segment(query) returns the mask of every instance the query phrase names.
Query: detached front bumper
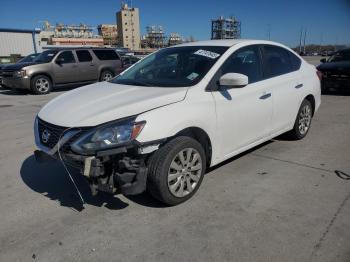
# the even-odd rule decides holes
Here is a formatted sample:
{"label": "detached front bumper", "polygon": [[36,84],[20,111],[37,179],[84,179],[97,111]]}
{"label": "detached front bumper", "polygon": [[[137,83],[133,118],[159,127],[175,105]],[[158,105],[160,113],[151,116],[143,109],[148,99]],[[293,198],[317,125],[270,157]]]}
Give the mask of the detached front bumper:
{"label": "detached front bumper", "polygon": [[3,85],[9,88],[16,89],[30,89],[30,78],[26,76],[27,77],[3,77],[2,80],[2,85]]}
{"label": "detached front bumper", "polygon": [[58,149],[58,143],[52,148],[45,146],[41,140],[37,120],[34,127],[35,140],[38,150],[34,152],[37,162],[44,162],[56,159],[64,162],[64,164],[78,168],[83,176],[88,180],[93,196],[99,191],[111,193],[121,193],[125,195],[131,195],[140,194],[146,190],[147,172],[146,160],[150,153],[157,150],[162,141],[156,141],[144,144],[136,141],[130,142],[115,148],[103,151],[99,151],[94,155],[86,156],[76,154],[70,150],[69,144],[78,131],[69,130],[62,135],[59,143],[60,147]]}

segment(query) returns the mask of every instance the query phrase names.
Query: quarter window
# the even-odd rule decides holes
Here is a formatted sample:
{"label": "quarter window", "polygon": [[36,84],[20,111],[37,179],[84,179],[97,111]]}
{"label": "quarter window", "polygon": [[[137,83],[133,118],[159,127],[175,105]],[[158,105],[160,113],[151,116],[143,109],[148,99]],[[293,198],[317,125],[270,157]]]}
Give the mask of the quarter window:
{"label": "quarter window", "polygon": [[117,54],[114,50],[102,50],[95,49],[97,50],[93,50],[93,52],[97,57],[100,60],[120,60],[118,55]]}
{"label": "quarter window", "polygon": [[300,69],[301,63],[301,59],[297,57],[297,56],[290,52],[287,53],[289,53],[292,69],[294,71],[296,71]]}
{"label": "quarter window", "polygon": [[238,73],[246,75],[248,78],[249,83],[253,83],[262,80],[262,73],[260,57],[259,48],[256,46],[247,46],[249,47],[244,47],[234,52],[224,63],[221,68],[220,76],[228,73]]}
{"label": "quarter window", "polygon": [[57,60],[61,60],[61,64],[71,63],[75,63],[76,62],[73,54],[72,51],[66,51],[62,52],[62,53],[58,55]]}
{"label": "quarter window", "polygon": [[290,57],[289,54],[290,52],[283,48],[275,46],[264,46],[264,67],[265,71],[264,72],[265,78],[269,78],[277,76],[288,73],[294,71],[290,61]]}
{"label": "quarter window", "polygon": [[89,51],[87,50],[80,50],[76,51],[76,52],[79,62],[88,62],[92,61],[92,57]]}

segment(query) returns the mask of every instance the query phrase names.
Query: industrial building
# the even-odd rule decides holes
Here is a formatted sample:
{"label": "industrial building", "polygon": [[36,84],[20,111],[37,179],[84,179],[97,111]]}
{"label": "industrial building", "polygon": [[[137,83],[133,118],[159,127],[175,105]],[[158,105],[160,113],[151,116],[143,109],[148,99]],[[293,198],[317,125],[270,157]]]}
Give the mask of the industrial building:
{"label": "industrial building", "polygon": [[180,35],[181,34],[174,32],[176,33],[170,33],[170,35],[168,41],[168,46],[171,46],[183,43],[184,41]]}
{"label": "industrial building", "polygon": [[118,35],[119,41],[119,45],[128,48],[132,50],[136,50],[140,49],[140,31],[139,12],[138,8],[129,7],[126,3],[122,3],[120,11],[118,11],[116,15],[117,21]]}
{"label": "industrial building", "polygon": [[241,38],[241,22],[236,19],[236,18],[232,17],[228,18],[225,18],[222,16],[217,19],[213,20],[212,19],[211,38],[212,39],[237,39]]}
{"label": "industrial building", "polygon": [[46,20],[44,23],[43,29],[40,34],[40,40],[43,46],[50,45],[85,45],[102,46],[104,45],[104,41],[102,37],[94,34],[94,27],[83,24],[75,25],[66,25],[62,23],[57,23],[54,27]]}
{"label": "industrial building", "polygon": [[40,43],[40,36],[39,38],[40,30],[38,29],[30,30],[18,29],[0,28],[0,63],[7,63],[16,61],[20,57],[28,55],[32,53],[41,52],[42,49]]}
{"label": "industrial building", "polygon": [[104,45],[113,46],[117,46],[118,44],[118,34],[117,25],[113,24],[101,24],[97,26],[98,32],[98,33],[101,37],[102,35]]}
{"label": "industrial building", "polygon": [[150,26],[147,26],[146,29],[147,34],[143,37],[142,43],[142,47],[145,48],[162,48],[166,46],[166,38],[165,33],[162,26],[158,25],[154,25]]}

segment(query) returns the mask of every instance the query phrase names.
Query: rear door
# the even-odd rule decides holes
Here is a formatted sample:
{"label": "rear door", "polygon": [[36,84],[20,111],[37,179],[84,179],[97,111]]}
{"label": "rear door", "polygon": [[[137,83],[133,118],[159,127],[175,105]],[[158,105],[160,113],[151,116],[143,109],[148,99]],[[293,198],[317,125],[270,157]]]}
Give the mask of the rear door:
{"label": "rear door", "polygon": [[79,81],[96,81],[98,78],[98,68],[89,50],[76,50],[76,54],[78,59],[79,77]]}
{"label": "rear door", "polygon": [[223,74],[230,73],[240,73],[248,76],[249,83],[246,87],[228,89],[224,87],[219,87],[219,90],[212,92],[215,100],[217,115],[218,135],[221,140],[222,155],[226,158],[233,153],[243,149],[247,146],[269,135],[272,115],[272,96],[270,88],[263,80],[263,76],[260,49],[258,45],[252,45],[237,50],[226,60],[211,81],[210,85],[218,85],[218,81]]}
{"label": "rear door", "polygon": [[55,83],[60,84],[71,83],[79,81],[78,79],[79,71],[78,66],[76,62],[76,60],[72,51],[62,51],[56,58],[54,63],[53,64],[53,71],[54,75]]}
{"label": "rear door", "polygon": [[[271,132],[274,133],[281,131],[285,131],[287,129],[292,128],[299,108],[299,104],[301,93],[303,89],[303,84],[301,81],[301,76],[298,70],[301,62],[300,59],[286,49],[282,47],[271,45],[264,45],[263,47],[264,82],[271,87],[273,95],[273,114],[272,119]],[[299,66],[296,58],[300,61]]]}

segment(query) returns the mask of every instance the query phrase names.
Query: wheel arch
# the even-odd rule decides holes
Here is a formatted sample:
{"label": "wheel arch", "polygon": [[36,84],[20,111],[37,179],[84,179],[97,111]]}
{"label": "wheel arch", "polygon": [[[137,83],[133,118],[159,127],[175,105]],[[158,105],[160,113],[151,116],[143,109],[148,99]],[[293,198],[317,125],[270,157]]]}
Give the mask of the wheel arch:
{"label": "wheel arch", "polygon": [[116,73],[114,69],[112,67],[108,66],[103,66],[105,67],[101,67],[99,71],[99,79],[104,71],[109,71],[113,73],[114,76]]}
{"label": "wheel arch", "polygon": [[49,78],[53,86],[54,84],[53,78],[49,73],[45,72],[38,72],[34,73],[32,76],[31,74],[30,81],[31,81],[36,77],[41,75],[45,76]]}
{"label": "wheel arch", "polygon": [[199,143],[201,144],[205,152],[206,156],[206,161],[207,167],[209,167],[211,163],[212,157],[212,144],[209,135],[203,129],[198,127],[192,126],[193,127],[188,127],[178,132],[174,137],[182,136],[186,136],[190,137],[194,139]]}
{"label": "wheel arch", "polygon": [[307,100],[311,103],[312,107],[312,115],[314,115],[315,111],[315,97],[311,94],[307,95],[304,99],[305,100]]}

